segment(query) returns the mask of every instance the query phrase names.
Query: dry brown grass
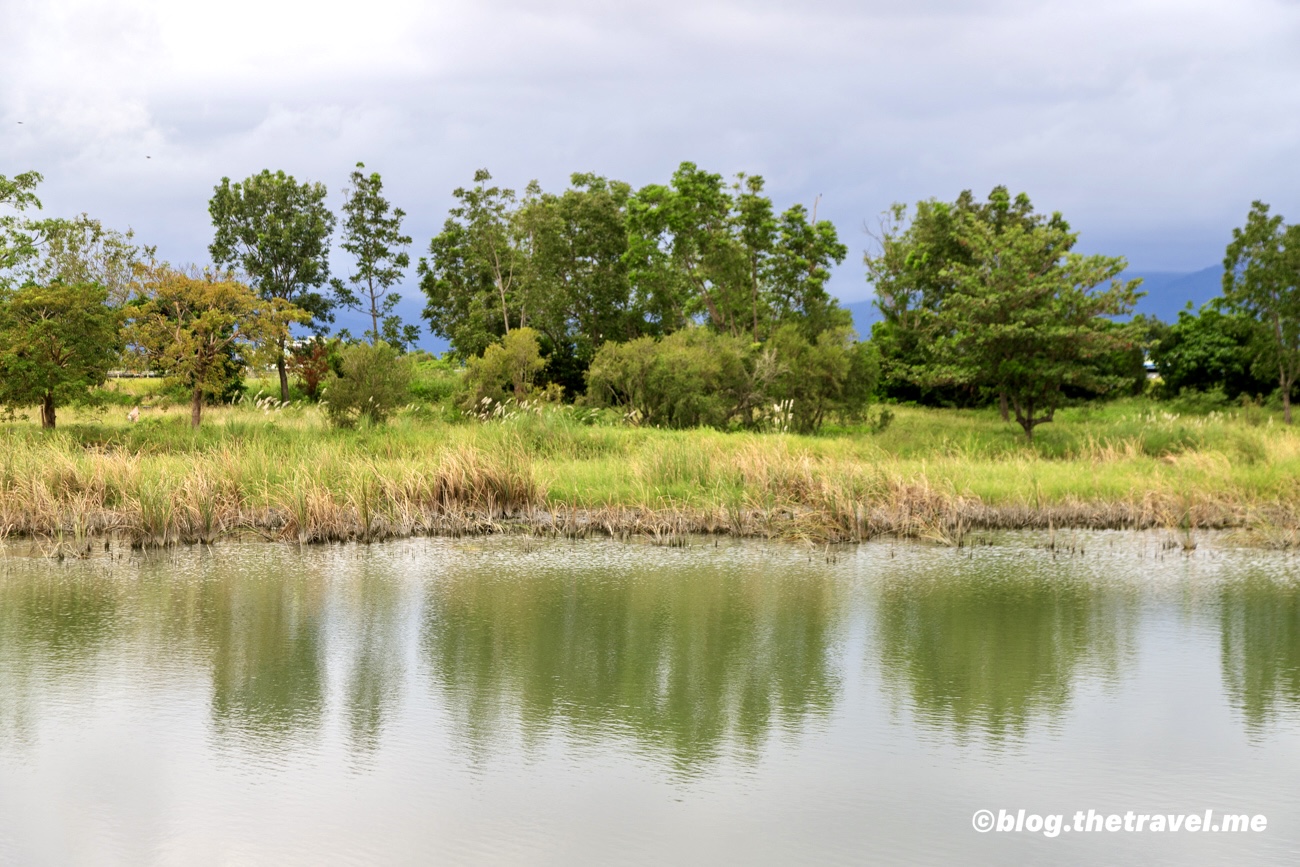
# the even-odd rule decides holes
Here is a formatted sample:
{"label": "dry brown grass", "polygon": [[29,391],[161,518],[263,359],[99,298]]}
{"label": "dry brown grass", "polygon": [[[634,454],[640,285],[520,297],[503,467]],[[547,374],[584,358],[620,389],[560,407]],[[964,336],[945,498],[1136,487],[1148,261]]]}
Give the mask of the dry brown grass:
{"label": "dry brown grass", "polygon": [[[1300,438],[1291,431],[1222,421],[1153,420],[1147,433],[1135,434],[1129,420],[1114,433],[1090,429],[1076,433],[1065,458],[1027,449],[1016,441],[956,431],[940,440],[930,428],[950,418],[901,411],[897,425],[916,424],[915,433],[890,431],[894,441],[863,435],[808,437],[585,427],[559,414],[523,417],[503,423],[452,425],[407,417],[378,432],[330,432],[313,409],[273,414],[229,407],[211,412],[208,429],[196,437],[180,421],[145,427],[90,425],[51,436],[19,425],[0,432],[0,537],[23,536],[53,541],[59,551],[83,551],[92,539],[114,535],[141,547],[203,542],[250,535],[305,544],[416,535],[495,532],[507,528],[565,535],[644,535],[669,545],[696,533],[800,539],[819,544],[893,535],[961,545],[972,531],[1011,529],[1168,529],[1190,535],[1199,529],[1228,528],[1252,544],[1293,546],[1300,542]],[[1152,437],[1200,443],[1153,455]],[[922,452],[916,442],[928,436],[932,444]]]}

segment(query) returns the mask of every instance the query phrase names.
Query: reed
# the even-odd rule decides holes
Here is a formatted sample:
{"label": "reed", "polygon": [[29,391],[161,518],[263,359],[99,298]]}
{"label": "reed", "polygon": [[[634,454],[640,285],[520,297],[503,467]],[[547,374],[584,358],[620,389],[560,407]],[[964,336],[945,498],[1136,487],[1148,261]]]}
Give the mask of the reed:
{"label": "reed", "polygon": [[0,537],[25,536],[59,542],[59,549],[76,552],[98,536],[116,535],[137,546],[162,546],[252,535],[303,544],[414,535],[494,532],[511,527],[562,535],[642,535],[669,545],[694,532],[799,539],[819,544],[859,541],[887,534],[962,546],[973,531],[1027,528],[1166,528],[1190,545],[1202,529],[1230,528],[1248,543],[1290,547],[1300,543],[1300,438],[1291,429],[1225,413],[1187,419],[1135,401],[1100,413],[1068,415],[1030,447],[990,414],[900,409],[887,432],[839,431],[817,437],[589,426],[569,411],[549,410],[488,422],[449,423],[430,413],[405,413],[385,428],[333,431],[313,407],[288,407],[269,414],[252,404],[213,409],[206,428],[192,433],[180,413],[156,411],[136,425],[73,417],[53,436],[28,423],[0,429]]}

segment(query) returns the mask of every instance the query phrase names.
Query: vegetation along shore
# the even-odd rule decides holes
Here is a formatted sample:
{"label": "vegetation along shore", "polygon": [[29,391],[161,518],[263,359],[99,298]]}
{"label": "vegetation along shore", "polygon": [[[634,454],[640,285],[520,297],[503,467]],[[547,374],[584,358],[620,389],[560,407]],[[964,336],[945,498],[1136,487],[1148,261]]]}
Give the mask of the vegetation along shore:
{"label": "vegetation along shore", "polygon": [[[61,555],[85,553],[111,535],[144,547],[253,535],[303,543],[512,529],[568,535],[644,535],[672,545],[697,532],[838,543],[888,534],[962,545],[973,530],[1166,527],[1189,547],[1200,529],[1231,529],[1247,544],[1300,544],[1300,440],[1292,427],[1291,399],[1300,370],[1300,231],[1257,201],[1225,247],[1223,296],[1171,323],[1131,315],[1141,283],[1122,279],[1124,258],[1074,252],[1078,237],[1060,213],[1039,214],[1027,196],[996,187],[984,202],[967,193],[889,210],[863,263],[881,319],[863,336],[825,285],[848,252],[833,225],[799,203],[779,211],[754,175],[728,180],[684,162],[667,183],[640,187],[580,173],[562,193],[502,188],[480,170],[413,264],[400,210],[384,199],[381,176],[356,165],[335,215],[323,186],[269,171],[213,189],[211,264],[179,267],[94,218],[40,218],[37,173],[0,179],[0,539],[24,536]],[[423,327],[451,344],[440,358],[417,348],[422,326],[400,320],[395,289],[413,269],[426,303]],[[358,337],[334,325],[342,308],[364,316],[370,326]],[[349,273],[331,277],[331,239],[337,227]]]}

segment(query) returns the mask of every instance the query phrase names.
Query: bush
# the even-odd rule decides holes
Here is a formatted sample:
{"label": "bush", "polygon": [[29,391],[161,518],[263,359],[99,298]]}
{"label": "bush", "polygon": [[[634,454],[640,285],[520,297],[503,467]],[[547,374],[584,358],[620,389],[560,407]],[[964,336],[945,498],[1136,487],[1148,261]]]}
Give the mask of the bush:
{"label": "bush", "polygon": [[332,372],[327,379],[324,394],[330,421],[337,427],[352,427],[362,418],[373,424],[382,424],[400,406],[407,400],[411,375],[409,360],[398,354],[397,350],[385,342],[381,341],[375,344],[359,344],[343,347],[340,351],[341,374]]}
{"label": "bush", "polygon": [[600,348],[588,371],[588,402],[598,406],[618,406],[635,422],[677,428],[705,426],[724,427],[748,409],[757,409],[763,402],[752,395],[752,354],[744,341],[695,327],[679,330],[657,341],[646,336],[623,344],[607,343]]}
{"label": "bush", "polygon": [[854,342],[850,328],[832,329],[822,332],[814,342],[809,342],[795,325],[785,325],[774,334],[768,345],[777,365],[777,372],[768,393],[778,403],[789,402],[792,427],[799,433],[818,431],[831,411],[848,418],[860,419],[879,381],[880,365],[878,354],[872,344]]}
{"label": "bush", "polygon": [[326,382],[332,372],[337,373],[337,366],[340,362],[339,352],[340,340],[328,340],[316,337],[292,348],[288,360],[289,371],[294,374],[305,397],[314,402],[319,399],[321,385]]}
{"label": "bush", "polygon": [[418,400],[430,403],[447,403],[462,386],[462,372],[459,366],[448,360],[436,358],[426,353],[410,353],[412,373],[410,388],[411,395]]}
{"label": "bush", "polygon": [[619,407],[635,422],[675,428],[738,426],[816,432],[832,412],[846,418],[860,418],[879,379],[879,359],[872,345],[853,341],[849,329],[829,329],[810,342],[795,325],[781,327],[766,344],[757,345],[698,327],[680,330],[658,341],[645,337],[624,344],[606,343],[598,352],[588,372],[588,404]]}
{"label": "bush", "polygon": [[464,377],[467,393],[462,402],[463,409],[476,413],[485,402],[503,403],[510,398],[520,401],[533,395],[535,377],[546,363],[541,355],[537,334],[532,328],[515,328],[499,342],[488,346],[481,357],[469,358]]}

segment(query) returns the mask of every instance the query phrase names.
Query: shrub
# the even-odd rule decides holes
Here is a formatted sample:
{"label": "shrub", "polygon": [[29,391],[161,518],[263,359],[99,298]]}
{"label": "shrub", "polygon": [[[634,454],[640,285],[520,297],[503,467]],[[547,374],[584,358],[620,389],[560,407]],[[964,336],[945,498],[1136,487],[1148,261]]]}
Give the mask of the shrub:
{"label": "shrub", "polygon": [[293,348],[288,359],[289,370],[294,373],[307,399],[315,402],[320,396],[320,387],[328,378],[331,372],[338,372],[335,368],[339,363],[339,340],[326,340],[316,337]]}
{"label": "shrub", "polygon": [[357,344],[345,347],[340,352],[341,373],[331,373],[327,380],[325,394],[329,418],[334,425],[340,427],[353,427],[361,417],[373,424],[382,424],[408,398],[411,373],[409,361],[386,342],[381,341],[374,344]]}
{"label": "shrub", "polygon": [[536,375],[545,365],[535,330],[526,327],[514,329],[499,342],[488,346],[481,357],[469,358],[463,379],[468,391],[461,405],[470,412],[476,412],[485,401],[502,403],[511,397],[518,401],[528,398],[533,392]]}
{"label": "shrub", "polygon": [[640,423],[677,428],[705,426],[723,427],[744,414],[746,410],[759,408],[763,400],[752,390],[754,356],[745,342],[701,328],[686,328],[656,341],[646,336],[623,344],[607,343],[600,348],[588,371],[588,401],[598,406],[610,405],[622,408],[628,416]]}
{"label": "shrub", "polygon": [[850,418],[860,418],[879,380],[879,359],[872,345],[854,342],[849,329],[829,329],[810,342],[795,325],[781,327],[766,344],[756,345],[702,328],[686,328],[656,341],[646,336],[623,344],[606,343],[597,354],[588,372],[588,404],[619,407],[635,422],[677,428],[738,425],[749,428],[773,426],[780,430],[817,431],[831,412]]}
{"label": "shrub", "polygon": [[436,358],[426,353],[419,352],[410,354],[412,370],[412,376],[410,388],[411,395],[416,399],[430,403],[446,403],[462,386],[462,371],[459,366],[448,360]]}
{"label": "shrub", "polygon": [[785,325],[774,334],[768,345],[776,364],[776,374],[769,390],[770,397],[777,402],[789,402],[793,429],[803,433],[818,431],[831,411],[852,418],[860,418],[879,381],[880,365],[878,353],[871,344],[855,342],[849,328],[831,329],[823,332],[811,343],[795,325]]}

